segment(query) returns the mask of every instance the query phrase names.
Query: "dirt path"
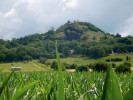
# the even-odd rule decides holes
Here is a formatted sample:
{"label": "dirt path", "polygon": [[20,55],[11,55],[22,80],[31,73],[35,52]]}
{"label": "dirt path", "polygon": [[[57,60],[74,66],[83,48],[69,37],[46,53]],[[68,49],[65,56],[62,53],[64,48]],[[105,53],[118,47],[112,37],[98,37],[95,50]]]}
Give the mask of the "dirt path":
{"label": "dirt path", "polygon": [[133,71],[133,67],[131,67],[131,71]]}
{"label": "dirt path", "polygon": [[64,71],[71,72],[75,72],[77,70],[73,69],[68,69]]}
{"label": "dirt path", "polygon": [[33,62],[32,63],[34,66],[35,67],[40,70],[45,71],[46,71],[46,70],[42,68]]}

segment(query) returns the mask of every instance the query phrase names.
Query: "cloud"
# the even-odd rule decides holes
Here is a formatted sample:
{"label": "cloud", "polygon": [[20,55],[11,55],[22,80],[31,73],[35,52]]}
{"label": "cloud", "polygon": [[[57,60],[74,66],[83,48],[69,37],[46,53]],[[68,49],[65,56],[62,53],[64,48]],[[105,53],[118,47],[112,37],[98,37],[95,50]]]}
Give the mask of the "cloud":
{"label": "cloud", "polygon": [[123,35],[133,35],[133,11],[132,13],[133,5],[132,7],[133,1],[131,0],[109,0],[111,1],[103,0],[9,0],[2,0],[0,4],[0,38],[6,39],[10,39],[14,37],[18,38],[19,37],[31,34],[38,33],[43,33],[49,30],[52,26],[56,28],[55,29],[69,20],[71,21],[76,20],[91,22],[106,32],[117,33],[119,33]]}
{"label": "cloud", "polygon": [[130,18],[124,21],[121,25],[119,30],[122,30],[120,32],[122,36],[133,35],[133,16],[130,17]]}

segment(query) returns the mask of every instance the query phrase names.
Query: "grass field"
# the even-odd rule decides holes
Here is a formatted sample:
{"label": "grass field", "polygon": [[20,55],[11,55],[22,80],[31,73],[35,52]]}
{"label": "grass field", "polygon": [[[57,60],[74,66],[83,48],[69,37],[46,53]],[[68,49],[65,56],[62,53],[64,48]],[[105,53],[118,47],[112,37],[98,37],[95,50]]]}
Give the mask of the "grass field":
{"label": "grass field", "polygon": [[[128,56],[131,57],[132,60],[130,62],[133,67],[133,55],[111,55],[109,56],[98,59],[91,59],[87,57],[81,57],[79,56],[75,57],[61,58],[61,63],[64,63],[65,62],[69,64],[73,64],[74,63],[78,65],[78,66],[83,65],[91,64],[95,63],[100,62],[100,61],[105,62],[106,59],[115,58],[122,58],[123,60],[124,61],[114,62],[116,65],[120,65],[122,63],[126,61],[126,57]],[[34,71],[46,71],[51,70],[51,68],[46,66],[46,65],[40,63],[36,60],[32,60],[34,61],[26,62],[22,62],[6,63],[0,64],[0,70],[2,67],[3,69],[4,67],[3,72],[9,72],[11,71],[11,67],[22,67],[22,70],[20,71],[24,72],[31,71],[29,72]],[[49,59],[46,61],[52,63],[53,61],[57,61],[57,59]],[[108,62],[109,64],[111,63],[109,62]]]}
{"label": "grass field", "polygon": [[39,63],[35,60],[32,61],[28,62],[18,62],[10,63],[6,63],[0,64],[0,69],[4,68],[3,69],[3,72],[10,72],[11,71],[11,67],[22,67],[22,71],[21,69],[22,72],[33,71],[47,71],[52,69],[50,67],[46,67],[46,66],[40,63]]}
{"label": "grass field", "polygon": [[[74,63],[78,65],[79,67],[81,65],[85,65],[93,63],[101,62],[105,62],[106,59],[117,58],[122,58],[123,60],[124,61],[113,62],[117,65],[119,65],[126,61],[126,58],[127,56],[131,57],[132,60],[130,62],[133,67],[133,55],[111,55],[109,56],[97,59],[91,59],[87,57],[76,57],[72,58],[72,57],[65,58],[61,58],[61,63],[64,63],[65,62],[69,64],[73,64]],[[56,61],[56,59],[48,59],[47,62],[51,62],[52,63],[54,61]],[[111,62],[106,62],[109,63]]]}

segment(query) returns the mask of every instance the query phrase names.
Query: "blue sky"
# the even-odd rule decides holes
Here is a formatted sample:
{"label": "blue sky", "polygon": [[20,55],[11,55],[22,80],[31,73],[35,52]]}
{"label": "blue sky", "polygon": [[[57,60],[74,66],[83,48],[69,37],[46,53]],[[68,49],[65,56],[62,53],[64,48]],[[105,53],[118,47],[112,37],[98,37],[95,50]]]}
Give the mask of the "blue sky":
{"label": "blue sky", "polygon": [[4,39],[8,39],[17,38],[27,35],[37,33],[44,33],[48,31],[52,26],[56,29],[58,28],[69,20],[72,21],[76,20],[90,22],[103,30],[103,31],[111,33],[120,33],[122,36],[133,35],[133,5],[133,0],[0,0],[0,38]]}

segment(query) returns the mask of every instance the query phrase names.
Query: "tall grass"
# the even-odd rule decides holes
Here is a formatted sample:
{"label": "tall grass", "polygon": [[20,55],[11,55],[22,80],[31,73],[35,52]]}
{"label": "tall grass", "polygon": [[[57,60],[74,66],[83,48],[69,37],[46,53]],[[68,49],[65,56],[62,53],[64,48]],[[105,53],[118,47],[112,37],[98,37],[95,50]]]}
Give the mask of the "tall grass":
{"label": "tall grass", "polygon": [[64,89],[64,85],[63,78],[61,65],[59,56],[57,48],[57,40],[56,43],[56,53],[57,57],[58,69],[58,77],[59,83],[58,87],[59,89],[58,100],[65,100]]}

